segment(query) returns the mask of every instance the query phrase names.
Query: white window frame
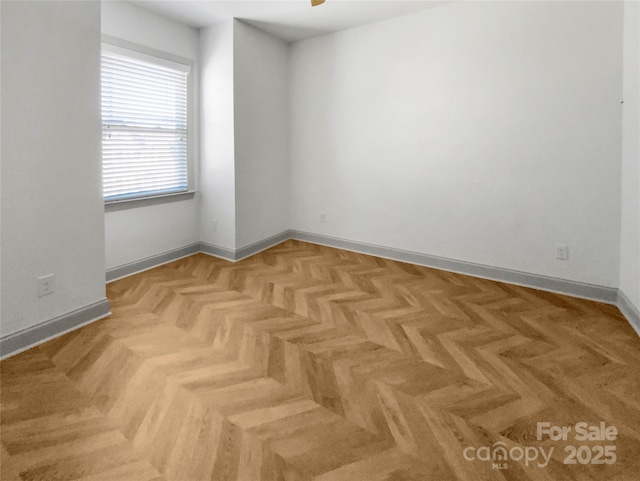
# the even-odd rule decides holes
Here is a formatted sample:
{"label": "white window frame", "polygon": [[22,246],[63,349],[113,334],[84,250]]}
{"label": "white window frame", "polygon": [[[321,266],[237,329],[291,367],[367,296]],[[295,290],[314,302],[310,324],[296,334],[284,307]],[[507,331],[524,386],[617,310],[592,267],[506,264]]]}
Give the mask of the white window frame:
{"label": "white window frame", "polygon": [[195,158],[194,154],[195,150],[196,134],[198,130],[194,106],[194,81],[193,60],[109,36],[102,35],[102,50],[123,55],[135,59],[185,71],[188,71],[187,82],[187,191],[144,196],[125,199],[104,200],[106,212],[180,200],[193,198],[195,193]]}

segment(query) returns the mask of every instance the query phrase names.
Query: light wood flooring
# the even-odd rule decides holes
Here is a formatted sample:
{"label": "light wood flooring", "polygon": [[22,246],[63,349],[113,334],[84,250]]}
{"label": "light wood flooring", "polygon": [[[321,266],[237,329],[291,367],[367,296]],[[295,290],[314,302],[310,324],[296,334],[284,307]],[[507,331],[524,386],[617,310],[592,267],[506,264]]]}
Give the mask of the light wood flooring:
{"label": "light wood flooring", "polygon": [[[30,481],[89,480],[191,481],[210,480],[426,481],[543,480],[640,480],[640,340],[615,307],[296,241],[289,241],[235,264],[204,255],[193,256],[107,285],[112,316],[1,362],[1,479]],[[596,442],[554,441],[536,438],[536,422],[573,426],[579,422],[616,426],[616,441]],[[506,469],[495,469],[492,462],[464,459],[465,448],[492,447],[496,442],[517,455],[517,448],[555,448],[547,467],[509,458]],[[564,464],[566,445],[614,445],[617,459],[614,464]]]}

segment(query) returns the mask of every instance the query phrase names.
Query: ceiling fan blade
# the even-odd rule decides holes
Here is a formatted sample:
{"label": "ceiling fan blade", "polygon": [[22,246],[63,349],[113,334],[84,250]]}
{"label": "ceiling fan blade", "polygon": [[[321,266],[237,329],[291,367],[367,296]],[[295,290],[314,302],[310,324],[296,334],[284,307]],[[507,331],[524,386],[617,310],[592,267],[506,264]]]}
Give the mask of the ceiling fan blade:
{"label": "ceiling fan blade", "polygon": [[324,0],[311,0],[311,5],[313,6],[317,6],[324,3],[326,1]]}

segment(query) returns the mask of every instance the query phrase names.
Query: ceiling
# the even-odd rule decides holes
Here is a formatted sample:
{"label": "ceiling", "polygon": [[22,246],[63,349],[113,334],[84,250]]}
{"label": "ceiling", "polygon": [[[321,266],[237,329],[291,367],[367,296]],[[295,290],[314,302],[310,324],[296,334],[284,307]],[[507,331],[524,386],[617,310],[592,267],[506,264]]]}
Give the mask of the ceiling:
{"label": "ceiling", "polygon": [[439,5],[448,2],[431,0],[388,1],[378,0],[328,0],[321,5],[312,8],[310,0],[243,0],[229,1],[207,0],[133,0],[133,3],[170,18],[197,28],[205,27],[214,23],[234,18],[238,18],[262,30],[286,41],[292,42],[326,33],[338,31],[403,15]]}

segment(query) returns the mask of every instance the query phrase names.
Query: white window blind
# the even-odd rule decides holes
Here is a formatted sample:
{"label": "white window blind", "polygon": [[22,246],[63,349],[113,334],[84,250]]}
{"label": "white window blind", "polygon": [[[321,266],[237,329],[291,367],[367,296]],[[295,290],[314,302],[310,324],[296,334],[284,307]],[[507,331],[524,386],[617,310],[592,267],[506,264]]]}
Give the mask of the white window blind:
{"label": "white window blind", "polygon": [[116,201],[188,191],[187,126],[187,84],[188,66],[115,47],[103,45],[102,60],[103,187],[105,201]]}

